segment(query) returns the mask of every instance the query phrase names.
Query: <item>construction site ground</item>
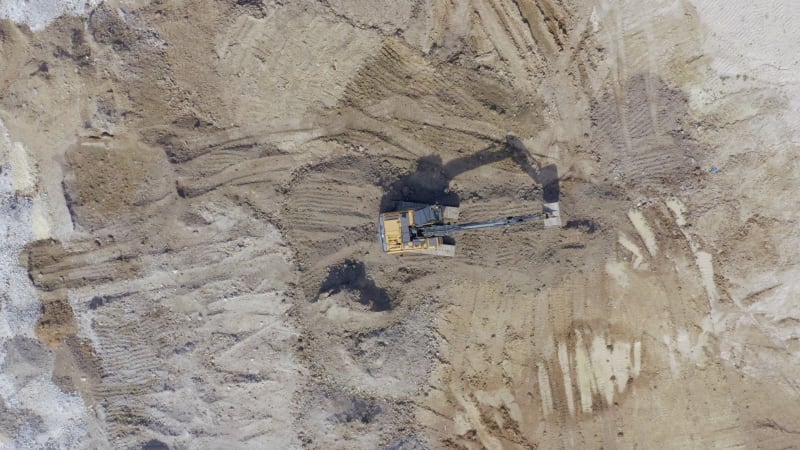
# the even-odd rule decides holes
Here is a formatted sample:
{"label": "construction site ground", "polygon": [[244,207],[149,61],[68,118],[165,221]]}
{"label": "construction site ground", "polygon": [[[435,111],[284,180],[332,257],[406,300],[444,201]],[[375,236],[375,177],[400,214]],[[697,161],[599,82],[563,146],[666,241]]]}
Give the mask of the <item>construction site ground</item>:
{"label": "construction site ground", "polygon": [[[216,0],[63,2],[64,11],[11,0],[0,14],[0,448],[278,449],[793,448],[800,445],[800,165],[800,4],[791,0],[760,2],[737,0],[472,0],[316,1]],[[547,229],[536,223],[458,234],[455,257],[385,255],[377,239],[377,216],[401,200],[459,206],[463,222],[539,212],[547,195],[558,195],[563,227]]]}

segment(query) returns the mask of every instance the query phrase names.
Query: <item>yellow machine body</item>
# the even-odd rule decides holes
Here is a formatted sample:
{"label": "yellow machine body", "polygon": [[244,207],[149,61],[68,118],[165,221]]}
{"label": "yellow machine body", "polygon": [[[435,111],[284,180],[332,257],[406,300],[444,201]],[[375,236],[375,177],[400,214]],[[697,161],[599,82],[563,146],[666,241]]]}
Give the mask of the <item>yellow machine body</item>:
{"label": "yellow machine body", "polygon": [[[404,254],[408,253],[437,255],[442,256],[454,256],[455,246],[444,242],[443,237],[420,237],[412,236],[409,231],[412,227],[431,223],[428,217],[421,220],[415,213],[415,209],[408,209],[380,214],[378,226],[379,230],[379,236],[384,252],[391,254]],[[435,205],[431,208],[441,208],[441,215],[450,219],[457,219],[459,209],[452,207],[440,207]]]}

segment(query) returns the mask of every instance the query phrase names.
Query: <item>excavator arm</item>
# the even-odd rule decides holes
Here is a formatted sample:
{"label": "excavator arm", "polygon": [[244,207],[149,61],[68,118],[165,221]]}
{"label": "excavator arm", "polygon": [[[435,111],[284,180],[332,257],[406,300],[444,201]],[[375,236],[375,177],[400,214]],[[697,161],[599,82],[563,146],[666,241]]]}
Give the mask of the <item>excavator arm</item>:
{"label": "excavator arm", "polygon": [[485,228],[504,227],[542,219],[542,214],[530,214],[532,215],[515,216],[498,219],[460,224],[430,225],[415,227],[414,232],[417,236],[426,238],[435,237],[445,237],[459,232]]}

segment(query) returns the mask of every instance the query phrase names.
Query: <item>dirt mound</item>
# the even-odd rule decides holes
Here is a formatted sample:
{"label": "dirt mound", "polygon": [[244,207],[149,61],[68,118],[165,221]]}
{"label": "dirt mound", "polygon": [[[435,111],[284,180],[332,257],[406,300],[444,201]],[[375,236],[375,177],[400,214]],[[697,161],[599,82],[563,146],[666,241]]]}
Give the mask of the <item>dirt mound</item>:
{"label": "dirt mound", "polygon": [[77,325],[75,321],[74,314],[68,300],[62,291],[48,298],[43,298],[41,314],[37,322],[36,334],[40,341],[49,347],[53,349],[57,348],[67,337],[74,336],[77,331]]}

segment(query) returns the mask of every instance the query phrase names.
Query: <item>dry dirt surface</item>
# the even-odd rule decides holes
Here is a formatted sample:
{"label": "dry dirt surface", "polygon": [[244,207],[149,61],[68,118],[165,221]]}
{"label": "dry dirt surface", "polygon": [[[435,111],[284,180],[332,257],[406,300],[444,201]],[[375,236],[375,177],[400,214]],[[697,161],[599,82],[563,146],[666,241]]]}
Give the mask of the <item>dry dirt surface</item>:
{"label": "dry dirt surface", "polygon": [[[696,0],[399,0],[393,1],[141,0],[34,2],[7,0],[0,7],[0,448],[267,449],[796,448],[800,446],[800,171],[796,156],[800,150],[800,4],[794,1]],[[455,258],[383,255],[376,237],[376,216],[399,200],[460,206],[463,222],[537,212],[555,195],[563,211],[560,229],[531,224],[459,234]]]}

